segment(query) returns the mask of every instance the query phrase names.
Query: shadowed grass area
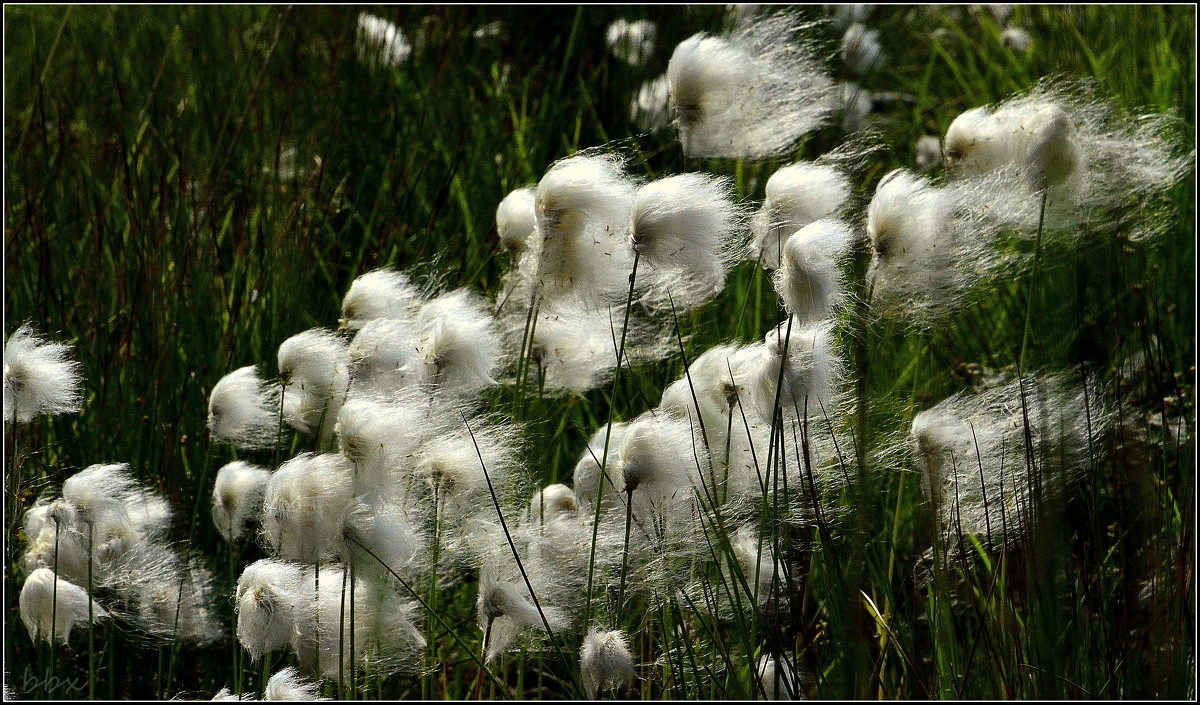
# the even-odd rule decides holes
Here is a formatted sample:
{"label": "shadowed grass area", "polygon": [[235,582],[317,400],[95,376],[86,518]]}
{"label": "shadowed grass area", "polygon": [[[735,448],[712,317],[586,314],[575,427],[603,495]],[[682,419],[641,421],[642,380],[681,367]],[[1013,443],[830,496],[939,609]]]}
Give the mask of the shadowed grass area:
{"label": "shadowed grass area", "polygon": [[[235,624],[231,597],[241,568],[266,554],[254,540],[227,546],[211,524],[209,505],[216,470],[237,456],[271,464],[272,453],[248,454],[208,442],[207,397],[223,374],[251,363],[273,378],[280,342],[311,327],[336,327],[343,295],[357,276],[384,265],[412,272],[416,279],[496,296],[513,257],[498,245],[494,208],[511,189],[538,181],[553,161],[602,144],[628,155],[631,173],[647,179],[694,170],[731,176],[740,200],[761,203],[767,178],[789,160],[817,158],[848,139],[839,120],[805,138],[792,159],[752,162],[685,159],[671,129],[642,133],[628,107],[642,83],[663,74],[674,45],[699,31],[718,32],[731,22],[723,7],[402,7],[373,10],[402,29],[412,53],[395,67],[361,56],[356,43],[359,10],[341,7],[7,6],[6,11],[5,335],[27,320],[48,338],[72,344],[85,379],[83,412],[6,427],[6,511],[6,682],[21,697],[72,696],[36,680],[46,673],[88,684],[87,696],[110,698],[210,697],[223,687],[251,693],[295,657],[278,652],[256,665],[233,640],[202,649],[149,639],[125,623],[97,624],[91,655],[80,632],[64,647],[33,646],[19,619],[21,512],[83,466],[126,461],[136,477],[165,496],[176,513],[169,534],[217,573],[217,609],[225,625]],[[636,603],[618,617],[636,656],[638,698],[761,698],[754,664],[760,655],[794,652],[806,694],[826,698],[1186,698],[1194,694],[1195,180],[1191,173],[1134,219],[1167,219],[1160,236],[1143,242],[1105,231],[1045,246],[1036,275],[1017,272],[976,293],[960,313],[922,333],[889,322],[869,326],[848,306],[834,330],[862,407],[835,423],[854,427],[853,446],[840,448],[849,481],[828,491],[839,512],[815,527],[789,524],[766,507],[761,520],[780,560],[785,609],[758,609],[752,601],[714,611],[688,601],[750,595],[727,538],[708,548],[714,559],[695,568],[713,592]],[[913,168],[918,137],[943,134],[960,111],[1003,99],[1051,74],[1096,80],[1096,93],[1131,114],[1174,112],[1189,150],[1195,147],[1195,10],[1187,6],[1016,7],[1006,22],[964,7],[876,7],[865,22],[879,32],[886,65],[857,80],[835,58],[840,32],[829,22],[813,28],[836,76],[879,94],[864,139],[878,145],[854,173],[849,221],[861,231],[875,184],[895,167]],[[1032,291],[1028,369],[1095,375],[1114,423],[1082,479],[1038,508],[1036,537],[998,551],[967,537],[945,564],[922,556],[943,537],[909,459],[872,451],[905,441],[915,414],[1019,361]],[[596,428],[652,409],[689,362],[718,342],[754,342],[785,319],[766,272],[749,262],[735,266],[718,298],[678,320],[680,354],[622,371],[619,381],[579,396],[520,395],[510,383],[487,391],[485,407],[523,425],[524,460],[537,487],[566,481]],[[576,668],[585,624],[558,635],[563,647],[505,653],[480,672],[475,580],[434,594],[440,619],[420,622],[428,644],[420,673],[367,679],[358,695],[375,698],[582,697]],[[657,48],[643,67],[627,66],[605,50],[604,30],[617,17],[657,21]],[[855,251],[848,287],[863,300],[869,247]],[[1025,27],[1033,42],[1026,52],[1004,46],[1000,33],[1009,25]]]}

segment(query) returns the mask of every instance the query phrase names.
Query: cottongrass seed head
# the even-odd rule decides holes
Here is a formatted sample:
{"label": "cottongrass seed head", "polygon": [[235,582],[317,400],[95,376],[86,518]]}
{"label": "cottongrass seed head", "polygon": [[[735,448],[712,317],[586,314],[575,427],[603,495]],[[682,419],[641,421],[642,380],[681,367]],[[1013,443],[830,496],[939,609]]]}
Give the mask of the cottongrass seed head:
{"label": "cottongrass seed head", "polygon": [[[1114,206],[1143,205],[1194,169],[1194,148],[1189,150],[1185,127],[1176,115],[1159,114],[1131,117],[1110,101],[1098,96],[1093,82],[1046,78],[1026,92],[1011,97],[994,106],[980,106],[962,113],[950,124],[945,137],[946,171],[955,179],[972,179],[1007,171],[1007,189],[992,189],[997,197],[1039,199],[1044,189],[1046,198],[1045,226],[1065,238],[1079,237],[1081,222],[1103,228],[1125,227],[1129,240],[1152,237],[1168,218],[1146,217],[1141,208],[1134,209],[1135,218],[1112,218]],[[1010,218],[1030,238],[1035,235],[1040,216],[1036,208],[1020,219]]]}
{"label": "cottongrass seed head", "polygon": [[244,535],[247,524],[260,514],[266,486],[272,472],[266,468],[253,465],[245,461],[234,461],[222,467],[218,472],[213,491],[212,515],[214,523],[222,537],[227,541],[236,541]]}
{"label": "cottongrass seed head", "polygon": [[793,233],[819,219],[832,217],[844,206],[851,194],[850,180],[838,166],[816,162],[800,162],[785,166],[775,171],[767,181],[763,206],[755,213],[752,222],[753,241],[747,255],[755,259],[765,269],[772,270],[779,267],[783,245]]}
{"label": "cottongrass seed head", "polygon": [[584,638],[580,651],[580,668],[588,698],[595,700],[601,691],[616,690],[619,696],[623,696],[625,689],[632,685],[635,677],[634,661],[625,634],[620,630],[605,631],[599,627],[593,626]]}
{"label": "cottongrass seed head", "polygon": [[246,567],[239,578],[235,595],[238,640],[256,662],[265,654],[289,647],[301,612],[313,598],[313,586],[301,565],[272,559],[261,559]]}
{"label": "cottongrass seed head", "polygon": [[665,305],[664,300],[670,300],[679,311],[688,311],[709,300],[724,287],[726,271],[740,255],[739,238],[746,218],[744,210],[734,202],[732,180],[699,173],[686,173],[655,180],[639,188],[634,199],[630,234],[632,247],[648,270],[651,283],[648,301]]}
{"label": "cottongrass seed head", "polygon": [[318,328],[292,336],[281,344],[278,353],[278,365],[283,387],[283,414],[288,423],[304,434],[320,434],[323,441],[331,437],[338,410],[345,399],[350,383],[348,350],[344,342],[330,331]]}
{"label": "cottongrass seed head", "polygon": [[221,378],[213,388],[209,398],[208,426],[213,441],[231,444],[240,449],[251,450],[270,448],[274,443],[278,434],[279,414],[279,387],[265,384],[260,378],[254,365],[238,368]]}
{"label": "cottongrass seed head", "polygon": [[422,291],[413,284],[406,273],[386,268],[371,271],[357,277],[343,298],[340,326],[343,330],[357,331],[368,322],[377,319],[392,319],[409,320],[415,318],[423,299]]}
{"label": "cottongrass seed head", "polygon": [[359,14],[356,42],[356,50],[360,61],[369,64],[376,64],[387,67],[397,67],[411,54],[412,46],[398,27],[385,19],[365,12]]}
{"label": "cottongrass seed head", "polygon": [[74,626],[88,623],[90,602],[91,619],[100,619],[108,616],[108,612],[96,602],[90,599],[85,589],[55,576],[54,572],[47,568],[38,568],[28,576],[20,593],[19,602],[21,618],[34,642],[41,640],[48,642],[54,640],[65,645]]}
{"label": "cottongrass seed head", "polygon": [[788,313],[795,317],[798,324],[809,324],[831,316],[844,296],[842,288],[843,275],[840,262],[850,251],[855,239],[854,230],[842,221],[823,219],[814,222],[795,232],[785,243],[781,266],[774,274],[774,286]]}
{"label": "cottongrass seed head", "polygon": [[271,476],[266,487],[262,515],[262,531],[273,552],[282,558],[310,564],[327,559],[338,553],[341,547],[342,528],[353,501],[354,464],[338,453],[303,453],[282,464]]}
{"label": "cottongrass seed head", "polygon": [[271,676],[267,683],[264,695],[264,699],[268,701],[325,701],[330,699],[320,696],[320,684],[302,679],[297,668],[289,666]]}
{"label": "cottongrass seed head", "polygon": [[684,154],[693,157],[720,158],[767,158],[786,154],[801,136],[821,126],[837,108],[836,88],[818,58],[817,50],[806,40],[796,36],[811,29],[786,11],[750,20],[727,36],[697,34],[676,46],[667,69],[671,105]]}
{"label": "cottongrass seed head", "polygon": [[519,256],[528,248],[537,223],[536,199],[536,186],[525,186],[510,192],[498,205],[495,218],[501,247],[515,256]]}
{"label": "cottongrass seed head", "polygon": [[37,336],[30,324],[24,324],[6,342],[4,354],[4,411],[6,423],[28,423],[39,415],[54,415],[79,411],[82,405],[82,397],[79,388],[81,377],[81,363],[66,359],[72,347],[65,344],[48,342]]}

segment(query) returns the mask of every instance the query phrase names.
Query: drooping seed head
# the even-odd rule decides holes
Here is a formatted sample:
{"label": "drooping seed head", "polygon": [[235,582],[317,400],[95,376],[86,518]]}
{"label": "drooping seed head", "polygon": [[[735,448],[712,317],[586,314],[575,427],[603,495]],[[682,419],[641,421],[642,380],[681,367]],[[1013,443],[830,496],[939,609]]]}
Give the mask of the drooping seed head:
{"label": "drooping seed head", "polygon": [[4,405],[5,423],[28,423],[39,415],[54,415],[79,411],[82,405],[82,397],[79,389],[81,363],[66,359],[72,347],[65,344],[47,342],[37,336],[29,324],[24,324],[7,341],[4,353]]}

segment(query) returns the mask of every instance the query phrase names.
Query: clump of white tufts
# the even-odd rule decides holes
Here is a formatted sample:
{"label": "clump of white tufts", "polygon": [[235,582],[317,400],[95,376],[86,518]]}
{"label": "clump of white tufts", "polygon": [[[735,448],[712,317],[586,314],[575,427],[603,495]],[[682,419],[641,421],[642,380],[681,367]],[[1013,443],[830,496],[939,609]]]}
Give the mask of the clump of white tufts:
{"label": "clump of white tufts", "polygon": [[334,333],[321,329],[311,329],[285,340],[278,350],[278,364],[283,387],[283,413],[288,423],[303,433],[317,435],[323,446],[331,438],[338,410],[346,398],[349,385],[348,353],[345,345]]}
{"label": "clump of white tufts", "polygon": [[367,322],[378,319],[389,319],[410,320],[415,318],[422,302],[422,294],[404,272],[388,269],[378,269],[364,274],[355,279],[343,299],[340,325],[345,330],[357,331]]}
{"label": "clump of white tufts", "polygon": [[354,465],[354,494],[377,496],[401,499],[406,493],[403,484],[403,471],[416,450],[423,441],[438,430],[438,419],[430,417],[419,391],[388,401],[374,397],[351,398],[340,410],[336,428],[341,453]]}
{"label": "clump of white tufts", "polygon": [[419,312],[423,330],[418,346],[417,370],[420,384],[454,395],[470,396],[498,383],[491,376],[496,371],[503,345],[498,326],[490,311],[486,299],[465,287],[442,295],[426,303]]}
{"label": "clump of white tufts", "polygon": [[[578,500],[582,503],[594,506],[599,497],[606,506],[618,506],[622,501],[620,496],[625,490],[624,476],[618,465],[618,448],[629,425],[625,422],[613,422],[610,429],[606,426],[597,430],[589,440],[588,444],[578,460],[573,472],[573,484]],[[604,451],[606,438],[608,442],[608,452],[606,460]]]}
{"label": "clump of white tufts", "polygon": [[269,677],[264,695],[264,699],[268,701],[324,701],[329,699],[321,696],[319,684],[302,679],[296,667],[288,667]]}
{"label": "clump of white tufts", "polygon": [[702,439],[694,432],[690,423],[665,415],[658,415],[648,412],[633,420],[625,429],[617,449],[616,465],[609,470],[622,474],[625,493],[636,492],[639,498],[647,497],[661,509],[667,500],[685,500],[691,497],[693,488],[699,486],[705,465]]}
{"label": "clump of white tufts", "polygon": [[606,31],[606,43],[610,52],[618,59],[634,67],[639,67],[647,61],[653,52],[657,36],[657,27],[653,21],[645,19],[631,21],[621,18],[611,23]]}
{"label": "clump of white tufts", "polygon": [[529,521],[539,524],[546,524],[562,518],[575,516],[579,510],[575,492],[564,484],[552,484],[538,491],[531,500],[528,512]]}
{"label": "clump of white tufts", "polygon": [[21,567],[28,575],[40,568],[54,568],[61,578],[115,595],[132,610],[125,615],[128,620],[155,635],[176,638],[203,645],[221,636],[211,610],[211,574],[196,562],[188,562],[166,543],[165,536],[172,510],[163,498],[140,485],[129,473],[126,464],[98,464],[76,473],[63,484],[63,497],[56,500],[41,499],[26,515],[24,525],[31,544],[21,559]]}
{"label": "clump of white tufts", "polygon": [[758,261],[762,267],[769,270],[778,268],[784,243],[796,231],[820,219],[832,217],[843,207],[850,195],[851,189],[849,180],[842,170],[832,165],[810,162],[800,162],[780,168],[767,180],[764,203],[752,220],[753,241],[747,255]]}
{"label": "clump of white tufts", "polygon": [[827,323],[804,327],[786,321],[766,335],[758,366],[749,380],[759,413],[764,420],[773,419],[775,408],[780,409],[785,418],[796,418],[832,416],[837,400],[836,395],[842,375],[840,359],[833,347],[830,331]]}
{"label": "clump of white tufts", "polygon": [[86,590],[72,583],[55,576],[54,572],[47,568],[38,568],[29,575],[21,591],[19,601],[21,617],[31,637],[35,642],[41,640],[49,643],[53,640],[66,645],[72,628],[78,625],[87,624],[89,620],[89,602],[91,619],[100,619],[108,616],[108,612],[96,602],[90,599]]}
{"label": "clump of white tufts", "polygon": [[358,17],[358,30],[356,40],[356,48],[359,60],[369,64],[377,64],[394,67],[399,65],[411,54],[412,46],[398,27],[385,19],[363,12]]}
{"label": "clump of white tufts", "polygon": [[632,246],[649,273],[650,287],[646,301],[664,307],[670,300],[678,311],[689,311],[709,300],[723,288],[727,269],[740,255],[737,241],[745,219],[743,211],[733,200],[731,179],[698,173],[688,173],[668,177],[648,183],[637,191],[633,205],[630,234]]}
{"label": "clump of white tufts", "polygon": [[239,578],[235,595],[237,616],[237,637],[242,646],[247,649],[254,661],[260,660],[263,655],[290,646],[301,611],[313,598],[313,586],[300,565],[271,559],[262,559],[246,567]]}
{"label": "clump of white tufts", "polygon": [[927,171],[941,165],[943,160],[942,153],[943,152],[940,140],[936,136],[928,135],[924,135],[918,141],[915,148],[916,152],[915,161],[917,168],[922,171]]}
{"label": "clump of white tufts", "polygon": [[267,482],[272,472],[265,468],[253,465],[245,461],[234,461],[222,467],[218,472],[213,491],[212,517],[218,531],[226,541],[236,541],[245,533],[246,524],[260,513]]}
{"label": "clump of white tufts", "polygon": [[[1194,150],[1188,150],[1178,117],[1162,114],[1131,117],[1096,95],[1093,83],[1046,79],[1027,92],[1012,97],[995,106],[978,107],[962,113],[950,124],[945,137],[946,172],[956,180],[972,180],[998,173],[1005,175],[1008,189],[995,193],[1000,198],[1046,198],[1045,226],[1077,238],[1081,223],[1099,224],[1098,214],[1109,214],[1114,207],[1136,203],[1165,190],[1193,168]],[[1131,239],[1149,237],[1163,218],[1143,218],[1145,223],[1129,223],[1105,217],[1110,226],[1131,225]],[[1036,208],[1022,220],[1010,221],[1022,227],[1027,237],[1033,237],[1041,216]]]}
{"label": "clump of white tufts", "polygon": [[83,404],[79,389],[81,364],[67,359],[71,346],[60,343],[50,343],[38,337],[30,325],[25,323],[6,342],[4,354],[4,414],[6,423],[28,423],[39,415],[53,415],[78,412]]}
{"label": "clump of white tufts", "polygon": [[[737,449],[737,442],[726,452],[731,434],[736,437],[742,433],[748,421],[753,424],[758,420],[754,405],[748,395],[747,386],[753,370],[758,364],[762,344],[751,345],[727,344],[710,348],[694,360],[683,377],[669,385],[664,391],[660,404],[660,409],[691,422],[699,439],[702,433],[715,464],[722,465],[729,463]],[[743,419],[740,403],[743,399],[748,403],[751,419]]]}
{"label": "clump of white tufts", "polygon": [[846,223],[834,220],[819,220],[804,227],[789,237],[784,247],[781,267],[774,274],[774,285],[788,313],[796,318],[797,323],[808,324],[830,317],[842,299],[842,273],[839,263],[849,252],[854,240],[854,232]]}
{"label": "clump of white tufts", "polygon": [[546,605],[540,599],[536,604],[524,581],[501,581],[492,567],[486,565],[481,569],[477,604],[478,624],[484,633],[485,657],[488,661],[511,648],[524,631],[531,629],[545,632],[548,626],[550,630],[557,631],[570,627],[570,615],[560,608]]}
{"label": "clump of white tufts", "polygon": [[[551,391],[568,390],[577,394],[582,394],[608,380],[616,366],[617,348],[622,322],[616,309],[591,309],[576,302],[566,301],[540,306],[529,344],[529,357],[536,367],[538,384]],[[514,327],[521,326],[520,330],[513,330],[510,334],[520,337],[524,332],[524,318],[512,321]]]}
{"label": "clump of white tufts", "polygon": [[654,79],[647,81],[640,87],[637,95],[631,103],[630,116],[640,130],[647,133],[655,132],[668,126],[670,121],[669,108],[669,82],[665,74]]}
{"label": "clump of white tufts", "polygon": [[311,585],[320,584],[314,600],[306,606],[293,634],[292,645],[302,668],[315,672],[319,659],[320,675],[326,678],[344,680],[356,669],[385,676],[402,671],[414,671],[418,664],[420,650],[427,643],[412,622],[413,604],[393,591],[390,586],[380,581],[365,579],[338,565],[320,567],[319,578],[312,568],[306,571],[305,581]]}
{"label": "clump of white tufts", "polygon": [[1027,525],[1035,492],[1057,492],[1087,469],[1109,423],[1093,380],[1077,382],[1058,375],[1032,376],[1022,381],[1001,378],[999,385],[976,394],[960,393],[914,416],[910,438],[912,457],[922,476],[922,487],[942,524],[952,537],[971,535],[994,546],[1016,540]]}
{"label": "clump of white tufts", "polygon": [[1009,26],[1001,34],[1001,43],[1005,46],[1017,52],[1028,52],[1033,44],[1031,34],[1022,28]]}
{"label": "clump of white tufts", "polygon": [[871,264],[867,274],[872,305],[877,312],[911,318],[920,323],[926,323],[960,306],[968,291],[994,273],[997,258],[991,247],[994,231],[987,223],[971,215],[972,204],[980,204],[979,195],[958,187],[935,188],[927,179],[905,170],[895,170],[882,179],[868,208],[867,231],[873,250]]}
{"label": "clump of white tufts", "polygon": [[689,156],[716,158],[766,158],[786,154],[800,137],[822,125],[836,108],[836,90],[811,45],[794,36],[811,28],[799,22],[787,12],[770,15],[748,22],[724,38],[700,33],[677,45],[667,68],[671,103],[684,153]]}
{"label": "clump of white tufts", "polygon": [[517,257],[528,248],[537,223],[536,200],[536,188],[532,186],[525,186],[510,192],[498,205],[495,218],[501,247]]}
{"label": "clump of white tufts", "polygon": [[854,23],[846,31],[842,39],[840,47],[840,54],[845,65],[849,70],[857,75],[862,76],[883,66],[886,61],[881,49],[878,30],[870,29],[860,23]]}
{"label": "clump of white tufts", "polygon": [[274,472],[267,483],[262,512],[262,530],[273,552],[284,559],[314,564],[337,554],[341,545],[342,527],[353,500],[354,464],[337,453],[318,454],[304,453],[287,461]]}
{"label": "clump of white tufts", "polygon": [[446,431],[427,440],[414,454],[414,477],[437,501],[439,512],[452,522],[480,512],[494,513],[492,492],[503,505],[511,491],[509,480],[519,466],[517,449],[518,431],[515,427],[473,421],[460,423],[456,429]]}
{"label": "clump of white tufts", "polygon": [[623,159],[616,155],[586,154],[561,160],[552,165],[538,184],[536,197],[537,229],[536,280],[543,295],[552,298],[570,292],[594,301],[622,300],[628,292],[628,272],[632,269],[632,253],[628,247],[627,235],[635,185],[625,173]]}
{"label": "clump of white tufts", "polygon": [[360,498],[348,515],[344,529],[346,561],[360,571],[360,575],[383,579],[392,574],[413,576],[422,566],[420,559],[424,554],[426,542],[411,517],[408,509],[398,502],[374,498]]}
{"label": "clump of white tufts", "polygon": [[580,663],[581,673],[589,699],[596,699],[602,690],[618,690],[619,695],[634,682],[635,675],[633,658],[625,634],[620,630],[605,631],[597,627],[592,627],[584,639],[580,652]]}
{"label": "clump of white tufts", "polygon": [[213,441],[231,444],[243,450],[257,450],[271,447],[274,443],[278,432],[279,416],[279,387],[266,385],[259,377],[254,365],[238,368],[221,378],[210,392],[208,426]]}
{"label": "clump of white tufts", "polygon": [[348,348],[351,396],[378,395],[394,395],[421,383],[421,358],[418,350],[421,339],[421,329],[416,321],[404,319],[374,319],[364,324],[355,335]]}

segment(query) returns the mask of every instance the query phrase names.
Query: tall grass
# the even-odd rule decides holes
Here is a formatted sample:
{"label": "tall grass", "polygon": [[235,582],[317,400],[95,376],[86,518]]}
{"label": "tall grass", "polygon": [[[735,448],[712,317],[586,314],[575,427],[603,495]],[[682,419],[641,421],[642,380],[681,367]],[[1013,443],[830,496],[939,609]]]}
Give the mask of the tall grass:
{"label": "tall grass", "polygon": [[[685,160],[669,131],[641,135],[628,112],[640,84],[663,73],[673,45],[696,32],[722,28],[721,7],[407,7],[380,9],[413,42],[413,54],[395,69],[368,65],[355,55],[356,10],[336,7],[8,6],[6,10],[5,335],[23,321],[74,346],[85,380],[84,412],[5,429],[10,512],[20,511],[83,466],[122,461],[176,508],[171,534],[217,570],[221,595],[233,595],[237,567],[264,556],[253,541],[223,547],[206,508],[217,469],[238,453],[207,441],[207,394],[222,374],[270,359],[289,335],[337,320],[341,297],[357,275],[383,265],[494,295],[509,261],[496,242],[494,208],[509,190],[537,180],[552,161],[610,141],[631,153],[631,171],[652,177],[699,169],[734,177],[739,197],[761,202],[766,179],[782,162]],[[631,640],[642,698],[761,697],[753,666],[760,654],[794,652],[807,693],[826,698],[1194,698],[1195,254],[1193,174],[1162,197],[1169,224],[1156,240],[1086,237],[1078,247],[1039,246],[1037,275],[1004,280],[943,325],[918,334],[890,324],[866,326],[848,312],[837,332],[860,399],[853,447],[839,449],[853,475],[833,500],[842,512],[814,529],[790,527],[764,511],[763,537],[787,567],[777,578],[786,608],[765,610],[741,603],[725,623],[681,593],[660,605],[632,605],[617,615]],[[1195,10],[1187,6],[1020,7],[1013,13],[1035,42],[1027,53],[1004,48],[994,19],[961,8],[879,7],[867,21],[882,34],[888,66],[861,79],[864,88],[910,96],[878,107],[869,120],[883,145],[855,176],[855,202],[864,207],[881,175],[912,162],[920,135],[941,135],[959,111],[1005,98],[1050,74],[1095,78],[1098,93],[1135,113],[1174,112],[1195,131]],[[982,374],[1017,366],[1097,374],[1116,421],[1079,488],[1042,506],[1032,538],[999,551],[966,537],[952,561],[926,560],[921,554],[943,539],[910,466],[873,460],[872,447],[908,430],[914,414],[977,382]],[[111,620],[50,650],[30,644],[18,616],[19,515],[6,521],[5,682],[23,697],[79,696],[46,688],[44,674],[85,682],[90,697],[143,698],[259,692],[290,655],[256,668],[236,643],[200,649],[149,639]],[[525,425],[527,462],[539,486],[566,481],[592,433],[610,420],[628,420],[651,408],[689,362],[718,341],[755,341],[784,319],[764,271],[744,262],[715,301],[678,319],[679,355],[621,371],[611,387],[559,399],[502,386],[486,393],[487,407]],[[481,672],[473,583],[448,593],[412,586],[439,616],[426,624],[426,661],[419,675],[366,680],[359,695],[385,698],[582,697],[576,666],[585,625],[555,636],[554,648],[503,655]],[[604,29],[622,15],[658,21],[658,48],[645,68],[632,69],[605,53]],[[745,601],[757,577],[714,561],[700,568],[708,582]],[[836,124],[809,136],[796,157],[814,159],[847,137]],[[863,300],[867,252],[857,252],[850,285]],[[233,625],[232,599],[220,598],[218,610]],[[838,34],[827,26],[814,30],[835,48]],[[500,33],[477,38],[476,30],[498,20]]]}

